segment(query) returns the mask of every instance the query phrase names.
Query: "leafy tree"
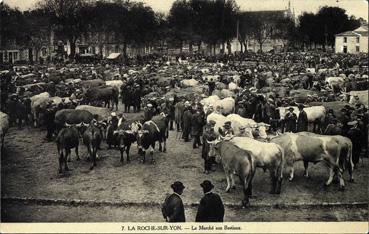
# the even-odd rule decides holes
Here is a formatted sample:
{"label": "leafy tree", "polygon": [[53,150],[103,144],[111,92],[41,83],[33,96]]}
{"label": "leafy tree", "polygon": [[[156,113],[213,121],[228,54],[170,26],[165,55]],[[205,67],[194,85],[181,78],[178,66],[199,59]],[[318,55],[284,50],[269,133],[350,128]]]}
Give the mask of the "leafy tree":
{"label": "leafy tree", "polygon": [[194,33],[193,24],[194,12],[190,5],[188,1],[182,0],[177,0],[173,3],[169,12],[168,21],[168,25],[170,28],[171,36],[175,45],[177,45],[182,52],[183,42],[188,41],[192,42],[193,38],[192,37]]}
{"label": "leafy tree", "polygon": [[1,32],[0,39],[0,46],[5,48],[14,45],[18,45],[23,46],[27,44],[27,28],[26,21],[22,13],[19,9],[15,8],[11,8],[6,4],[2,3],[4,4],[0,4],[0,16],[1,22],[0,28]]}
{"label": "leafy tree", "polygon": [[27,23],[27,32],[28,44],[29,46],[34,48],[36,53],[36,61],[38,61],[40,51],[42,47],[43,46],[53,42],[48,41],[50,40],[50,36],[51,28],[48,22],[49,18],[47,14],[41,9],[35,9],[30,11],[26,11],[23,13]]}
{"label": "leafy tree", "polygon": [[43,0],[39,3],[39,7],[50,15],[50,22],[53,26],[54,32],[56,33],[57,37],[68,41],[70,44],[71,57],[75,57],[76,46],[76,42],[87,29],[89,24],[86,21],[86,17],[84,17],[83,10],[87,3],[82,0]]}

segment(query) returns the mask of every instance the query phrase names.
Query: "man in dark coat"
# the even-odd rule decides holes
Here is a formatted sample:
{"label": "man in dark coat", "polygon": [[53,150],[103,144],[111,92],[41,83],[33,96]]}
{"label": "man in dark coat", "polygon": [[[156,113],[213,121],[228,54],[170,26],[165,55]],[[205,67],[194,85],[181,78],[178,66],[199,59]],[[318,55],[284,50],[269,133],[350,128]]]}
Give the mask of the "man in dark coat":
{"label": "man in dark coat", "polygon": [[47,131],[46,140],[50,142],[51,141],[52,141],[53,134],[56,128],[55,122],[54,122],[56,111],[57,113],[57,109],[50,104],[49,103],[44,114],[44,119]]}
{"label": "man in dark coat", "polygon": [[348,130],[347,135],[347,136],[352,142],[352,159],[354,166],[354,168],[356,168],[359,161],[361,150],[361,142],[362,134],[359,128],[358,127],[358,121],[355,120],[348,123],[348,126],[352,127]]}
{"label": "man in dark coat", "polygon": [[152,118],[155,114],[154,108],[152,104],[150,102],[149,104],[148,102],[147,107],[144,108],[144,121],[148,121],[152,119]]}
{"label": "man in dark coat", "polygon": [[198,148],[198,146],[201,146],[200,136],[203,125],[203,117],[200,112],[199,108],[197,108],[192,115],[191,128],[191,134],[193,138],[193,149]]}
{"label": "man in dark coat", "polygon": [[295,113],[293,113],[293,107],[291,107],[290,106],[289,111],[285,116],[284,121],[285,119],[285,131],[288,132],[296,132],[296,123],[297,117]]}
{"label": "man in dark coat", "polygon": [[184,104],[188,107],[186,107],[182,117],[183,119],[183,135],[182,137],[186,143],[187,142],[189,141],[189,135],[191,131],[191,126],[192,114],[192,110],[191,106],[188,106],[190,104],[187,102]]}
{"label": "man in dark coat", "polygon": [[166,197],[166,198],[162,206],[162,212],[164,219],[168,222],[185,222],[185,215],[184,206],[180,194],[181,196],[185,187],[180,181],[175,181],[171,186],[172,190],[173,189],[174,193]]}
{"label": "man in dark coat", "polygon": [[214,187],[214,185],[208,180],[206,180],[201,183],[201,187],[203,188],[204,196],[201,200],[200,203],[196,217],[196,222],[223,222],[224,218],[224,214],[225,212],[223,203],[219,195],[211,192],[211,191]]}
{"label": "man in dark coat", "polygon": [[217,137],[216,132],[215,134],[214,127],[215,123],[216,122],[212,121],[205,126],[205,131],[203,134],[202,139],[203,137],[202,153],[202,157],[204,160],[204,172],[205,174],[209,174],[209,173],[212,168],[212,164],[213,160],[209,155],[210,145],[209,147],[208,141],[212,141],[216,139]]}
{"label": "man in dark coat", "polygon": [[258,99],[258,101],[255,108],[255,112],[254,117],[253,119],[257,122],[263,122],[265,119],[266,112],[265,114],[264,97],[261,95],[259,95],[257,99]]}
{"label": "man in dark coat", "polygon": [[308,120],[306,112],[304,110],[304,105],[300,103],[298,107],[300,112],[297,121],[297,132],[309,131],[308,130]]}
{"label": "man in dark coat", "polygon": [[329,124],[327,126],[325,132],[324,130],[324,135],[342,135],[342,125],[341,123],[337,123],[337,119],[331,119]]}
{"label": "man in dark coat", "polygon": [[208,83],[209,91],[209,96],[211,96],[214,90],[216,85],[214,81],[213,82],[213,78],[212,77]]}

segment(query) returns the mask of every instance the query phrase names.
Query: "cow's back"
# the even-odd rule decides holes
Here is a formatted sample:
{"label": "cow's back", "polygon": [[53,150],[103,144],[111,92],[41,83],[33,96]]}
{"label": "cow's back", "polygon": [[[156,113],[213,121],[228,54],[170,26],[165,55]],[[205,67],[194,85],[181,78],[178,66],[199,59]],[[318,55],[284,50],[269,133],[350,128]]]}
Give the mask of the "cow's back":
{"label": "cow's back", "polygon": [[73,127],[69,127],[71,128],[63,128],[59,133],[56,140],[58,147],[65,148],[73,148],[78,146],[79,140],[79,135],[78,130]]}
{"label": "cow's back", "polygon": [[55,117],[55,123],[62,125],[66,124],[64,123],[73,124],[79,124],[83,122],[83,123],[88,124],[92,121],[93,117],[92,113],[89,112],[85,110],[68,109],[64,109],[56,112]]}

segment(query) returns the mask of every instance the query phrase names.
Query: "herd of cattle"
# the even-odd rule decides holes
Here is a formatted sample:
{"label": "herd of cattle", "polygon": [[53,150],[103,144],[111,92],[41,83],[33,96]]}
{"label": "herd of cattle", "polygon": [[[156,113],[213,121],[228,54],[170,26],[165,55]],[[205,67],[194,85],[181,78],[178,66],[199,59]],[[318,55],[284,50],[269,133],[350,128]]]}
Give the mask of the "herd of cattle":
{"label": "herd of cattle", "polygon": [[[308,122],[323,125],[327,114],[326,97],[333,95],[332,103],[355,104],[351,92],[359,93],[361,102],[367,106],[367,92],[359,89],[367,89],[368,77],[362,67],[356,72],[352,67],[346,68],[333,67],[327,62],[319,68],[308,68],[306,64],[291,65],[291,70],[284,71],[278,70],[277,62],[271,66],[257,62],[229,64],[200,61],[182,61],[177,64],[156,61],[143,66],[126,67],[94,65],[58,65],[54,67],[16,67],[11,70],[1,72],[2,98],[3,103],[7,103],[0,113],[1,148],[3,148],[5,134],[11,124],[24,121],[37,127],[50,124],[43,120],[44,113],[51,109],[55,111],[52,122],[59,161],[59,174],[68,169],[68,163],[73,148],[79,161],[78,150],[81,138],[92,160],[91,171],[96,165],[99,151],[104,140],[112,142],[120,151],[120,161],[124,163],[124,151],[126,155],[126,161],[130,163],[130,146],[136,142],[143,162],[146,162],[146,151],[150,151],[151,161],[155,164],[154,153],[156,141],[160,151],[166,152],[166,141],[169,135],[169,121],[174,120],[177,124],[177,131],[183,126],[183,114],[188,103],[201,108],[207,123],[215,123],[214,130],[218,136],[216,140],[203,142],[209,146],[209,157],[218,156],[223,166],[227,181],[227,193],[234,185],[234,175],[238,176],[243,185],[244,195],[243,205],[247,205],[252,192],[252,181],[257,167],[269,171],[272,185],[271,193],[281,193],[283,173],[287,171],[291,181],[294,176],[294,162],[303,160],[305,168],[304,176],[308,176],[308,164],[323,161],[329,166],[329,178],[325,185],[330,185],[336,175],[340,181],[340,190],[345,188],[343,173],[347,167],[353,182],[352,143],[350,139],[340,135],[330,136],[307,132],[270,134],[270,124],[248,117],[252,108],[246,109],[244,116],[240,111],[240,97],[246,92],[253,93],[277,100],[281,100],[281,104],[278,108],[280,118],[278,122],[282,122],[287,108],[292,106],[298,117],[299,113],[296,103],[305,103]],[[148,119],[143,116],[128,119],[123,114],[119,115],[119,124],[114,125],[111,120],[112,110],[118,111],[119,96],[125,106],[125,112],[129,112],[132,105],[137,112],[148,103],[153,103],[159,107],[164,103],[169,105],[169,110],[158,108],[154,116]],[[226,122],[230,122],[235,134],[223,136],[219,131]],[[247,129],[244,137],[237,136],[241,127]],[[211,82],[216,83],[213,93],[208,91]],[[354,82],[357,88],[347,87]]]}

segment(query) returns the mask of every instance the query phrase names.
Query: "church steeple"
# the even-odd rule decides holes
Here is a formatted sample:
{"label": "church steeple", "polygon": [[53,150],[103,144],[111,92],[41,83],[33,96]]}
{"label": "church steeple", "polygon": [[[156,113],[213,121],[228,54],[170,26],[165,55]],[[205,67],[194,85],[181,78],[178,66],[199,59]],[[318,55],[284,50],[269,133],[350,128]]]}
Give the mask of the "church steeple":
{"label": "church steeple", "polygon": [[291,8],[291,4],[290,0],[289,0],[288,5],[288,9],[290,12]]}

